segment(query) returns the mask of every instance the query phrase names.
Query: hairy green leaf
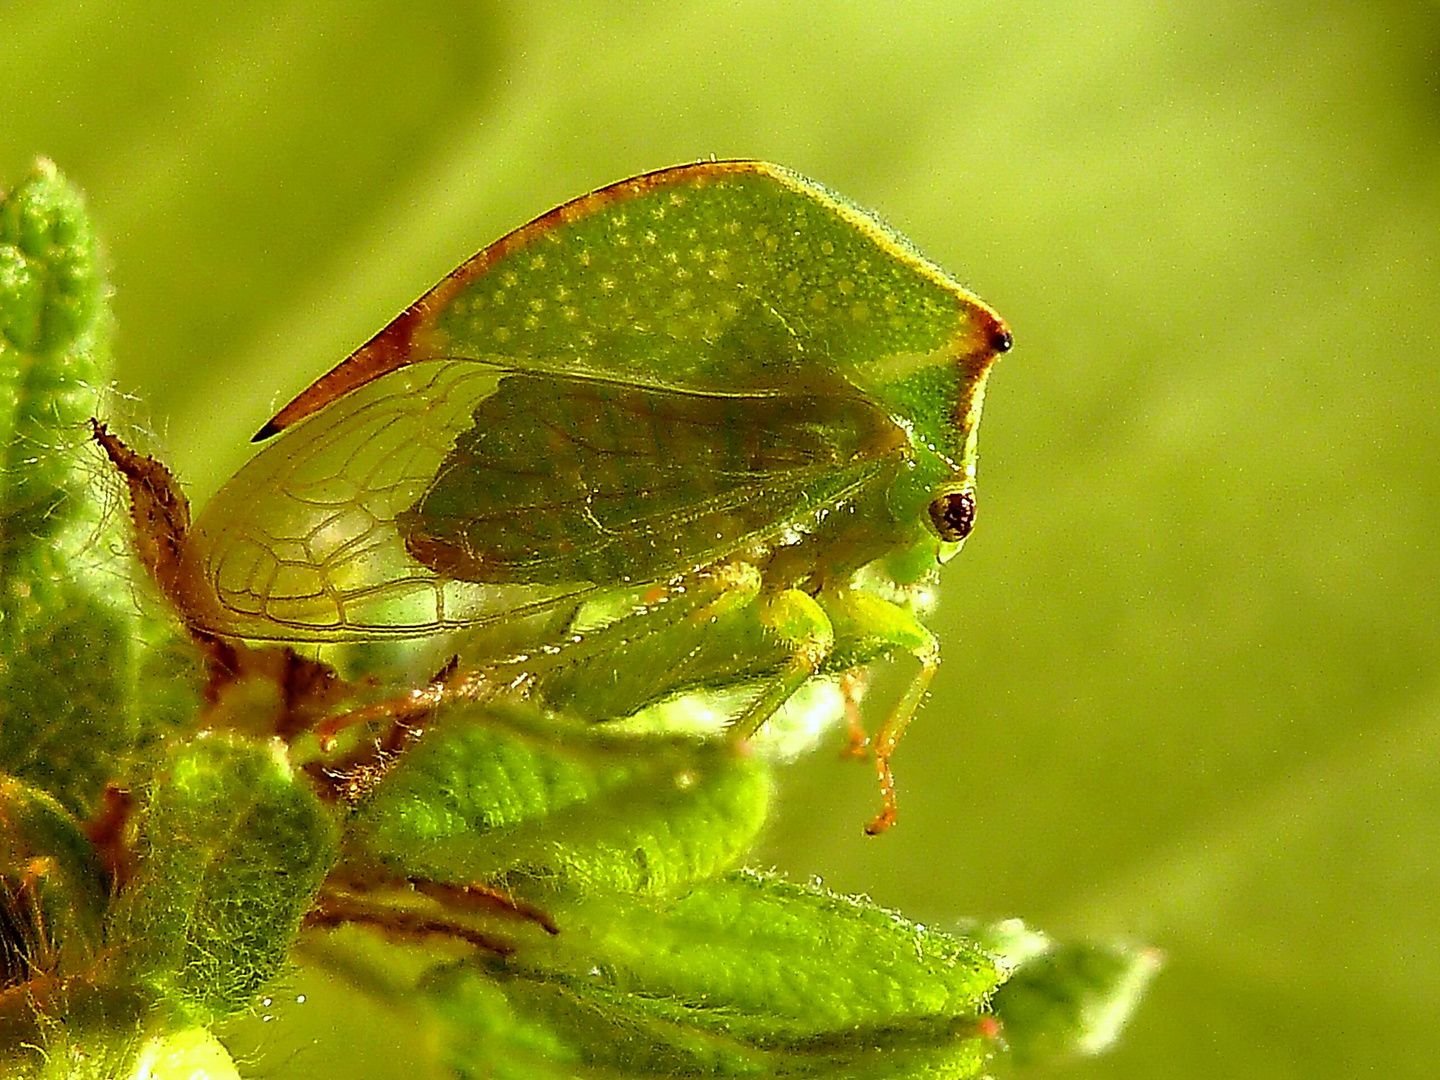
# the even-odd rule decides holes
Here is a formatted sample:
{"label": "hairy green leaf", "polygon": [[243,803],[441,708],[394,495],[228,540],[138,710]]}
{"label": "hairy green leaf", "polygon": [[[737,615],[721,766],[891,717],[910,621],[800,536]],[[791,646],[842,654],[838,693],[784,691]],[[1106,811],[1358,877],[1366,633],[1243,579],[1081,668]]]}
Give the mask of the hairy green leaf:
{"label": "hairy green leaf", "polygon": [[235,738],[203,735],[173,747],[156,782],[139,833],[136,874],[123,893],[111,925],[111,936],[122,942],[122,969],[128,978],[154,987],[170,1005],[202,1022],[247,1007],[257,990],[277,971],[336,853],[335,825],[330,814],[270,746]]}
{"label": "hairy green leaf", "polygon": [[362,805],[351,823],[351,843],[398,875],[461,883],[502,880],[522,889],[529,882],[570,889],[671,894],[735,864],[751,844],[765,818],[769,799],[769,767],[722,743],[653,735],[616,733],[598,725],[565,720],[529,706],[491,704],[454,707],[398,763]]}
{"label": "hairy green leaf", "polygon": [[553,912],[563,931],[548,944],[483,964],[446,969],[433,977],[428,990],[452,1029],[451,1063],[464,1075],[616,1077],[672,1076],[923,1077],[976,1076],[988,1053],[985,1003],[1004,975],[990,955],[968,941],[917,926],[871,903],[745,871],[715,879],[668,906],[639,905],[619,898],[578,900]]}
{"label": "hairy green leaf", "polygon": [[[74,811],[89,813],[106,782],[122,774],[136,740],[187,702],[182,659],[166,653],[164,628],[138,619],[129,578],[107,559],[109,545],[118,543],[117,519],[105,517],[87,421],[94,413],[109,370],[108,321],[96,242],[79,196],[50,164],[43,161],[29,178],[0,200],[0,768],[49,790]],[[140,708],[134,692],[139,681],[164,693]],[[155,664],[171,669],[159,680],[145,674]]]}

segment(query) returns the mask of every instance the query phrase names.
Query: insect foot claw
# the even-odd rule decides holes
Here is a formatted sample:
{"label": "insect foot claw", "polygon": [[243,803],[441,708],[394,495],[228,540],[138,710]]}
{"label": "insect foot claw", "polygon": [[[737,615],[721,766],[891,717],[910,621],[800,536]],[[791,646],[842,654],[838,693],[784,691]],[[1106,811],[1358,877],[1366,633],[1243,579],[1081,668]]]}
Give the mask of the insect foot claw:
{"label": "insect foot claw", "polygon": [[898,821],[898,804],[896,799],[894,778],[889,765],[889,754],[883,745],[876,750],[876,765],[882,798],[882,811],[864,828],[867,835],[874,836],[882,834]]}
{"label": "insect foot claw", "polygon": [[887,805],[865,828],[865,833],[870,836],[876,836],[885,832],[896,823],[898,815],[895,805]]}

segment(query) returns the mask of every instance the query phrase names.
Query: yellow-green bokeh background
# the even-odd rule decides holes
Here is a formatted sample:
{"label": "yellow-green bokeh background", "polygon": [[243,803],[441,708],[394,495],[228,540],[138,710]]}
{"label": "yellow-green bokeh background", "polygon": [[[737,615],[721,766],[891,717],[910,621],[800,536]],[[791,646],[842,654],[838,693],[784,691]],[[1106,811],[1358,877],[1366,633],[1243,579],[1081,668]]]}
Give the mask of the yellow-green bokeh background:
{"label": "yellow-green bokeh background", "polygon": [[[1009,318],[1018,344],[994,372],[984,428],[979,526],[948,575],[938,625],[947,653],[934,696],[899,753],[903,824],[881,840],[859,834],[875,803],[868,772],[821,755],[794,770],[761,861],[874,897],[928,923],[1016,913],[1060,934],[1126,935],[1163,946],[1170,964],[1119,1051],[1071,1071],[1074,1077],[1432,1077],[1439,1068],[1440,612],[1440,409],[1440,7],[1433,3],[940,2],[309,3],[0,3],[0,176],[12,182],[43,152],[86,190],[113,265],[121,385],[191,489],[205,494],[246,457],[248,436],[279,402],[336,361],[458,261],[501,233],[568,198],[628,174],[713,154],[767,158],[799,169],[879,211]],[[256,1037],[277,1054],[256,1076],[402,1076],[399,1056],[368,1052],[412,1037],[355,1003],[333,1009],[316,983],[295,983]],[[313,1028],[335,1023],[344,1041],[312,1045]]]}

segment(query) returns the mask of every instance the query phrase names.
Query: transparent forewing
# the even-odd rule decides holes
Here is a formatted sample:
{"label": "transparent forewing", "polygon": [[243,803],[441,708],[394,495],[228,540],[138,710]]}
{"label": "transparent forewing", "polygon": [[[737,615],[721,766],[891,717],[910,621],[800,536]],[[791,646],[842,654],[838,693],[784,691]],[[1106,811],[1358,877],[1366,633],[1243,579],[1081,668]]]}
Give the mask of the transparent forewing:
{"label": "transparent forewing", "polygon": [[475,410],[473,427],[461,434],[426,493],[397,521],[411,553],[446,576],[474,581],[548,584],[587,581],[608,586],[643,581],[704,564],[769,539],[786,528],[801,534],[826,510],[853,496],[908,452],[907,436],[883,411],[839,380],[821,376],[790,391],[756,395],[687,393],[590,380],[518,374],[503,378],[497,391]]}
{"label": "transparent forewing", "polygon": [[544,607],[591,590],[587,583],[540,586],[526,583],[480,584],[443,576],[410,555],[394,524],[397,517],[417,502],[454,446],[457,435],[472,426],[475,407],[495,392],[503,373],[485,365],[430,361],[398,371],[365,387],[289,431],[252,459],[214,496],[193,527],[181,589],[186,615],[199,627],[223,635],[261,639],[339,640],[431,634]]}
{"label": "transparent forewing", "polygon": [[328,640],[423,635],[534,613],[605,587],[658,579],[766,542],[795,542],[836,507],[874,484],[911,452],[908,435],[881,410],[840,381],[819,376],[792,392],[746,396],[691,394],[507,370],[476,363],[434,361],[403,368],[357,390],[279,437],[241,470],[213,499],[193,528],[182,589],[187,614],[196,625],[219,634],[249,638]]}

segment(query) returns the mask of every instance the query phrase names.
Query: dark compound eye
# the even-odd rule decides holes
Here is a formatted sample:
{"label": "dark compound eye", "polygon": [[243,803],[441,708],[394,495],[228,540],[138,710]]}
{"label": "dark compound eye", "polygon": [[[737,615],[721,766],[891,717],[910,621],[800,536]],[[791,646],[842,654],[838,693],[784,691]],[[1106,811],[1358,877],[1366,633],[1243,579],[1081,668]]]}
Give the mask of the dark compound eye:
{"label": "dark compound eye", "polygon": [[969,535],[974,522],[976,507],[974,495],[971,491],[959,491],[938,496],[929,504],[929,511],[933,524],[942,539],[949,542],[959,542]]}
{"label": "dark compound eye", "polygon": [[990,340],[990,347],[996,354],[1008,352],[1013,344],[1013,338],[1008,329],[998,328],[992,333]]}

